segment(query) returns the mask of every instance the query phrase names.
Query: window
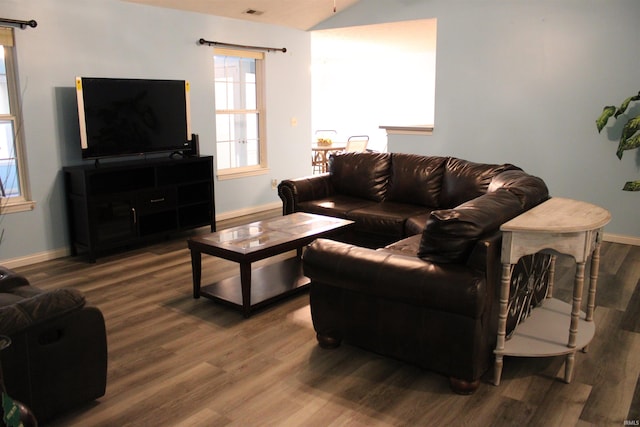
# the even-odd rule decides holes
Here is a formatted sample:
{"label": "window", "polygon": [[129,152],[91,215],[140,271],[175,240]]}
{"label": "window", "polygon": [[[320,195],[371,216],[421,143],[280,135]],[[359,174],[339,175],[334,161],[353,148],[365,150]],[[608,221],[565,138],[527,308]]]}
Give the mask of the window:
{"label": "window", "polygon": [[14,41],[12,28],[0,27],[0,162],[0,214],[33,209],[34,204],[28,201],[28,189],[26,179],[26,170],[24,158],[24,151],[22,146],[23,132],[21,123],[20,106],[16,73]]}
{"label": "window", "polygon": [[216,124],[216,151],[217,171],[219,179],[254,175],[267,172],[266,160],[265,117],[263,94],[264,78],[264,54],[260,52],[214,48]]}

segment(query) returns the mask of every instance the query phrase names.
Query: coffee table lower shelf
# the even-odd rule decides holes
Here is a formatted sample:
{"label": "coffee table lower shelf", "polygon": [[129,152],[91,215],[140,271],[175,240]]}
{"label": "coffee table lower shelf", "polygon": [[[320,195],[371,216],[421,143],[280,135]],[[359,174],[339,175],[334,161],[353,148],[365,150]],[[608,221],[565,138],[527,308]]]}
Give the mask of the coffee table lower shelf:
{"label": "coffee table lower shelf", "polygon": [[[310,282],[308,278],[303,275],[301,260],[295,256],[279,262],[259,267],[251,270],[251,292],[249,310],[253,311],[279,300],[300,292],[308,288]],[[213,300],[220,303],[243,311],[242,290],[240,276],[222,280],[200,288],[200,296]]]}

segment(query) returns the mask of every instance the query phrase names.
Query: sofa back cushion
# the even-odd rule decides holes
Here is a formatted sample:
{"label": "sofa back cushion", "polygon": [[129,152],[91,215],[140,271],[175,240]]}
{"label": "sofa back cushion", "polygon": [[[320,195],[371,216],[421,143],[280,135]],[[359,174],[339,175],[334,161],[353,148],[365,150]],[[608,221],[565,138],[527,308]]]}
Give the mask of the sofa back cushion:
{"label": "sofa back cushion", "polygon": [[487,192],[493,192],[501,189],[505,189],[518,197],[521,202],[523,210],[527,210],[548,199],[549,195],[548,189],[543,180],[538,177],[528,174],[520,170],[510,170],[497,175],[493,178]]}
{"label": "sofa back cushion", "polygon": [[466,259],[478,240],[487,234],[495,232],[505,222],[543,202],[549,198],[548,189],[543,180],[514,167],[514,169],[497,174],[491,181],[488,187],[487,193],[461,204],[454,208],[437,210],[432,212],[423,231],[419,249],[418,256],[433,262],[460,262]]}
{"label": "sofa back cushion", "polygon": [[387,200],[431,207],[439,207],[439,200],[446,157],[433,157],[410,154],[394,153],[391,158],[391,172],[388,191],[387,192]]}
{"label": "sofa back cushion", "polygon": [[357,197],[378,202],[384,199],[390,174],[391,156],[389,153],[369,153],[371,152],[357,153],[354,152],[335,155],[330,157],[329,166],[332,184],[336,193]]}
{"label": "sofa back cushion", "polygon": [[508,170],[522,170],[512,164],[504,164],[500,165],[475,163],[460,159],[454,158],[449,158],[446,162],[444,166],[442,185],[440,194],[439,207],[446,209],[452,208],[486,193],[493,177],[502,172]]}
{"label": "sofa back cushion", "polygon": [[453,209],[445,209],[432,212],[423,231],[418,252],[419,257],[432,262],[443,263],[465,262],[477,241],[483,236],[498,229],[503,223],[515,217],[524,211],[519,198],[513,193],[505,189],[500,189],[494,192],[488,193],[460,205]]}

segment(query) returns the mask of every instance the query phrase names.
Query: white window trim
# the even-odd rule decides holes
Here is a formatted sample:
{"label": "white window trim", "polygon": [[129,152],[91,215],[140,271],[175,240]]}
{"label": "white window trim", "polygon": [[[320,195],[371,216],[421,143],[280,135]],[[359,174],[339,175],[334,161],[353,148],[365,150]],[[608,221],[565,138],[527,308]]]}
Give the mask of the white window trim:
{"label": "white window trim", "polygon": [[13,28],[4,27],[0,27],[0,41],[4,46],[12,49],[11,54],[5,56],[5,63],[7,70],[7,82],[9,94],[10,108],[12,114],[3,117],[13,120],[16,128],[14,138],[14,142],[18,167],[18,176],[21,193],[20,197],[0,197],[0,214],[4,214],[28,211],[35,209],[36,202],[31,200],[30,187],[28,180],[28,175],[24,140],[23,121],[21,113],[21,100],[19,96],[17,69],[15,62],[15,58]]}
{"label": "white window trim", "polygon": [[35,209],[36,203],[35,201],[21,200],[12,200],[12,198],[0,198],[0,214],[7,214],[20,212],[31,211]]}
{"label": "white window trim", "polygon": [[[216,47],[214,49],[214,55],[233,56],[256,59],[260,61],[256,63],[257,68],[255,72],[262,77],[260,82],[257,86],[257,108],[259,119],[258,125],[259,137],[259,150],[260,156],[258,165],[242,167],[226,168],[220,170],[216,169],[216,175],[219,180],[227,180],[268,174],[269,172],[267,157],[266,118],[266,107],[265,88],[266,84],[265,63],[265,56],[263,52],[248,50],[233,49]],[[228,112],[228,110],[220,109],[216,109],[216,114]]]}
{"label": "white window trim", "polygon": [[396,126],[380,125],[379,128],[385,130],[388,135],[433,135],[434,125],[426,125],[404,126]]}
{"label": "white window trim", "polygon": [[256,166],[233,168],[225,169],[217,171],[217,177],[219,181],[254,176],[265,175],[269,173],[270,169],[258,165]]}

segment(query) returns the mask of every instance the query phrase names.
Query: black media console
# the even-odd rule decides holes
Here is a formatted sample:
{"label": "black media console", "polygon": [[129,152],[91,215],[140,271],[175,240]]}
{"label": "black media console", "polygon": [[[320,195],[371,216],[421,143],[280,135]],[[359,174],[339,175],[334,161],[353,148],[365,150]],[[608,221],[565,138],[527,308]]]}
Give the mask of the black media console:
{"label": "black media console", "polygon": [[212,232],[216,230],[213,176],[213,156],[176,158],[162,158],[64,167],[70,233],[73,255],[87,251],[90,260],[94,262],[98,254],[104,251],[141,243],[176,232],[209,225]]}

